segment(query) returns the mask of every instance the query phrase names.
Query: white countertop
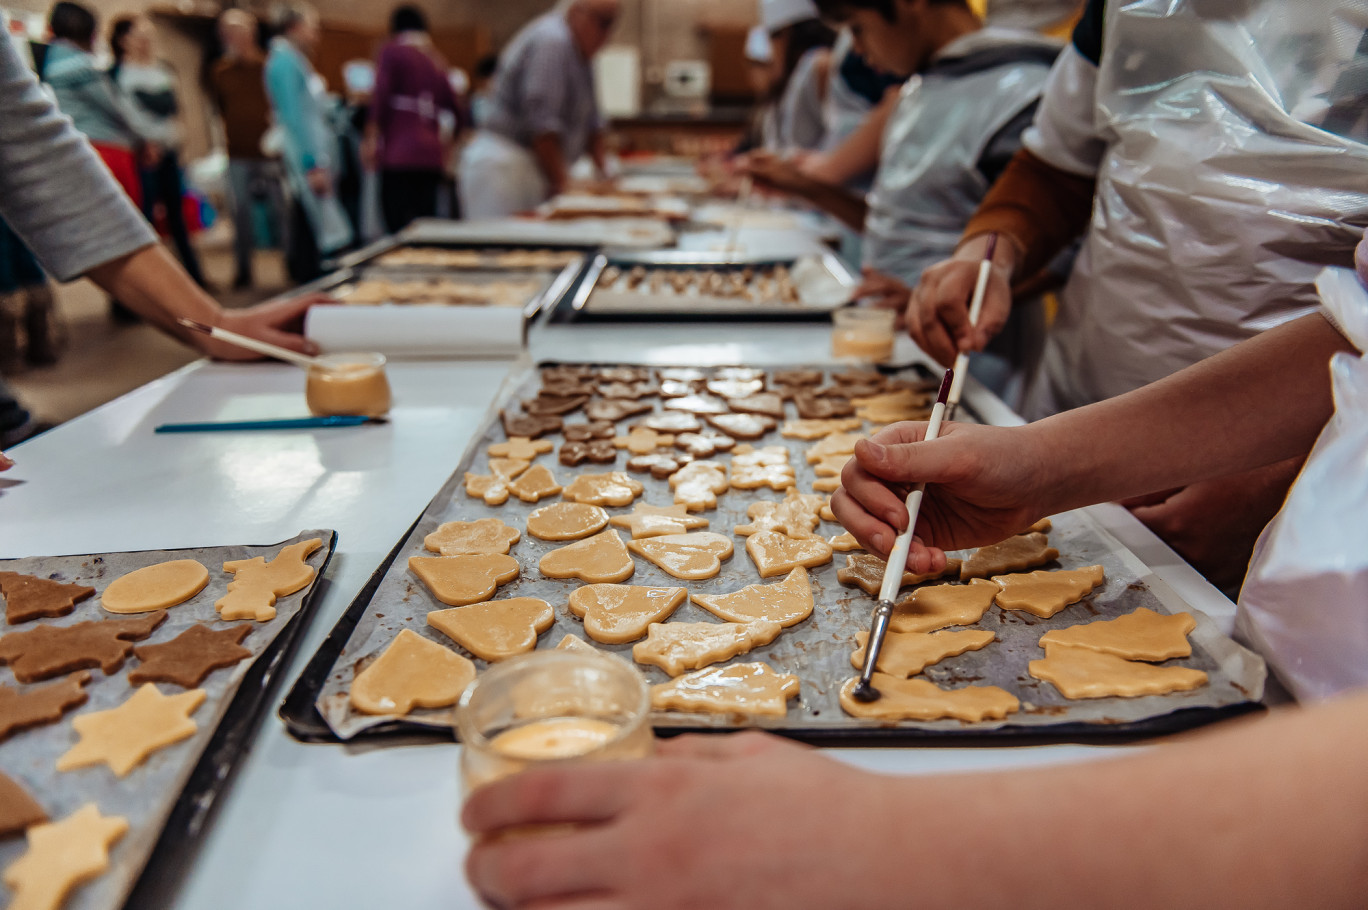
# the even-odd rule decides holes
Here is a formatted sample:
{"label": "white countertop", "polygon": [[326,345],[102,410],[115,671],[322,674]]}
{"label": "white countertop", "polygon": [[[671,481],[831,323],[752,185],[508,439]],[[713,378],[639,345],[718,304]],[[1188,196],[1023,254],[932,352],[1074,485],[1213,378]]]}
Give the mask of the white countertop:
{"label": "white countertop", "polygon": [[[340,536],[322,600],[278,695],[283,694],[370,575],[453,470],[509,369],[509,361],[392,362],[395,407],[389,425],[318,431],[153,435],[160,422],[303,415],[303,373],[288,365],[193,364],[11,451],[18,466],[0,477],[0,555],[7,557],[231,544],[275,542],[309,528],[334,528]],[[228,791],[179,892],[176,906],[190,908],[476,907],[461,871],[466,842],[458,827],[457,745],[358,746],[300,744],[291,739],[272,709]],[[745,363],[761,365],[826,361],[829,329],[810,325],[656,325],[541,328],[533,334],[532,355],[548,359],[664,363]],[[1061,746],[984,749],[844,749],[832,753],[865,768],[892,773],[920,773],[1071,761],[1116,754],[1118,747]],[[1103,521],[1187,601],[1229,626],[1232,604],[1120,508],[1104,507]],[[971,389],[965,400],[995,421],[1010,421],[1012,415]]]}

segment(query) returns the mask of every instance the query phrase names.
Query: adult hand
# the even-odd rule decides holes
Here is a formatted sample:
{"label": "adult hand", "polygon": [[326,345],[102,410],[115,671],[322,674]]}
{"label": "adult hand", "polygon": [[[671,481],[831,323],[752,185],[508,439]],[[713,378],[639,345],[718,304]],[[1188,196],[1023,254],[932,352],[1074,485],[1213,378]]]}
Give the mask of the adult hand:
{"label": "adult hand", "polygon": [[1051,511],[1047,500],[1053,488],[1047,460],[1036,455],[1035,432],[1030,428],[1002,428],[950,423],[943,426],[939,438],[923,444],[927,423],[897,423],[856,444],[854,456],[844,467],[841,486],[832,497],[832,510],[866,550],[886,559],[897,535],[907,525],[906,495],[917,482],[927,483],[907,567],[918,575],[944,569],[945,550],[993,544],[1025,529]]}
{"label": "adult hand", "polygon": [[159,144],[152,142],[147,142],[142,145],[140,152],[141,165],[145,168],[150,169],[156,167],[161,161],[166,151]]}
{"label": "adult hand", "polygon": [[2,452],[0,452],[0,471],[8,470],[14,466],[15,462]]}
{"label": "adult hand", "polygon": [[862,280],[852,293],[852,300],[867,300],[875,307],[894,310],[901,320],[910,300],[911,290],[906,284],[896,277],[866,266],[862,272]]}
{"label": "adult hand", "polygon": [[[578,910],[644,908],[655,910],[777,910],[794,907],[899,906],[908,899],[898,876],[888,876],[905,844],[898,839],[888,794],[898,783],[843,765],[810,749],[765,734],[751,732],[728,736],[685,736],[658,743],[658,756],[643,761],[594,763],[527,771],[478,789],[463,807],[462,822],[475,839],[465,869],[475,891],[492,907]],[[576,826],[509,837],[496,836],[536,825]]]}
{"label": "adult hand", "polygon": [[[310,306],[333,303],[332,299],[320,292],[262,303],[249,308],[224,310],[218,324],[222,328],[301,353],[312,355],[319,353],[317,345],[302,335],[304,316]],[[195,340],[204,353],[218,360],[248,360],[261,359],[261,355],[202,335],[195,335]]]}
{"label": "adult hand", "polygon": [[324,168],[313,168],[307,174],[306,180],[311,191],[318,197],[326,197],[332,195],[333,189],[331,176],[328,170]]}
{"label": "adult hand", "polygon": [[807,179],[796,164],[771,152],[757,151],[748,155],[742,165],[742,172],[751,176],[760,187],[787,193],[797,193],[806,185]]}
{"label": "adult hand", "polygon": [[918,286],[913,290],[905,317],[909,334],[922,350],[946,367],[950,366],[959,352],[981,350],[1005,325],[1011,309],[1011,277],[1017,254],[1010,240],[998,243],[978,325],[970,325],[968,312],[987,238],[979,235],[961,244],[951,259],[932,265],[923,272]]}

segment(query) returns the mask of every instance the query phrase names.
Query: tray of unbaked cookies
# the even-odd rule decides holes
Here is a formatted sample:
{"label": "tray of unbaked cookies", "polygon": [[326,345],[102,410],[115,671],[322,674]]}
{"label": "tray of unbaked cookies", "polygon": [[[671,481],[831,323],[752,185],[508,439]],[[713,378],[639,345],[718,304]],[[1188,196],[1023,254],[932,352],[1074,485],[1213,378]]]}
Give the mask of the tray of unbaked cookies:
{"label": "tray of unbaked cookies", "polygon": [[0,864],[8,905],[89,909],[163,905],[204,828],[209,813],[251,737],[275,682],[317,600],[337,536],[330,530],[314,530],[276,544],[26,558],[0,560],[0,591],[7,614],[0,645]]}
{"label": "tray of unbaked cookies", "polygon": [[593,317],[620,318],[624,317],[771,318],[800,319],[825,318],[834,310],[848,303],[858,280],[838,258],[829,252],[786,259],[746,259],[688,251],[606,251],[593,259],[568,303],[575,313]]}
{"label": "tray of unbaked cookies", "polygon": [[[889,695],[871,711],[845,698],[884,567],[836,524],[827,502],[857,439],[889,423],[926,417],[935,385],[919,375],[827,370],[546,365],[512,378],[454,474],[351,606],[286,700],[281,714],[296,737],[323,740],[425,731],[450,736],[450,711],[465,683],[492,662],[535,648],[592,647],[635,662],[653,683],[654,725],[661,732],[759,727],[813,741],[1049,735],[1068,737],[1171,731],[1247,708],[1261,699],[1264,665],[1182,601],[1085,512],[1072,513],[990,548],[958,554],[943,578],[905,578],[894,630],[880,663]],[[1048,658],[1040,643],[1047,632],[1066,637]],[[1078,673],[1103,675],[1102,688],[1079,688]],[[1126,644],[1161,639],[1167,657]],[[429,662],[428,684],[415,683],[416,662]]]}

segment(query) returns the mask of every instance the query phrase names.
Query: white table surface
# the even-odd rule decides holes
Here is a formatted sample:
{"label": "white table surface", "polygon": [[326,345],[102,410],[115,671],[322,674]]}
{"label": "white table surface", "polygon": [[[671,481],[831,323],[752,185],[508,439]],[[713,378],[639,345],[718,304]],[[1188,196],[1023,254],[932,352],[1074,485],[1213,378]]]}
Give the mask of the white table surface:
{"label": "white table surface", "polygon": [[[193,364],[11,451],[18,465],[0,478],[0,554],[4,557],[273,542],[309,528],[334,528],[340,536],[322,600],[278,695],[282,695],[369,576],[452,471],[510,368],[509,362],[392,362],[395,407],[389,425],[306,432],[153,435],[157,423],[304,414],[302,372],[283,364]],[[184,908],[478,907],[461,875],[466,841],[456,825],[458,746],[433,744],[380,747],[302,744],[291,739],[272,709],[226,794],[174,904]],[[659,363],[815,363],[827,359],[829,330],[819,325],[659,325],[550,327],[533,333],[532,354],[543,358]],[[1011,748],[843,749],[831,754],[871,770],[894,773],[984,769],[1083,760],[1126,751],[1119,747],[1061,745]],[[1105,506],[1097,512],[1108,526],[1184,598],[1228,627],[1233,605],[1122,510]],[[971,387],[965,400],[994,421],[1011,421],[1012,415]]]}

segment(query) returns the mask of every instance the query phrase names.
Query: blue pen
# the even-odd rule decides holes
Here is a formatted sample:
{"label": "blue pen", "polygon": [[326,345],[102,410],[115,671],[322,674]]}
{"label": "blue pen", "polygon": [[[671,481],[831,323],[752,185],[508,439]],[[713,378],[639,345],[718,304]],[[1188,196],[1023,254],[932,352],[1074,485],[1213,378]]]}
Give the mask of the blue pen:
{"label": "blue pen", "polygon": [[168,433],[178,433],[259,430],[280,430],[352,427],[368,423],[383,423],[385,419],[362,416],[327,416],[319,417],[196,423],[179,423],[163,424],[156,427],[154,432],[159,434]]}

